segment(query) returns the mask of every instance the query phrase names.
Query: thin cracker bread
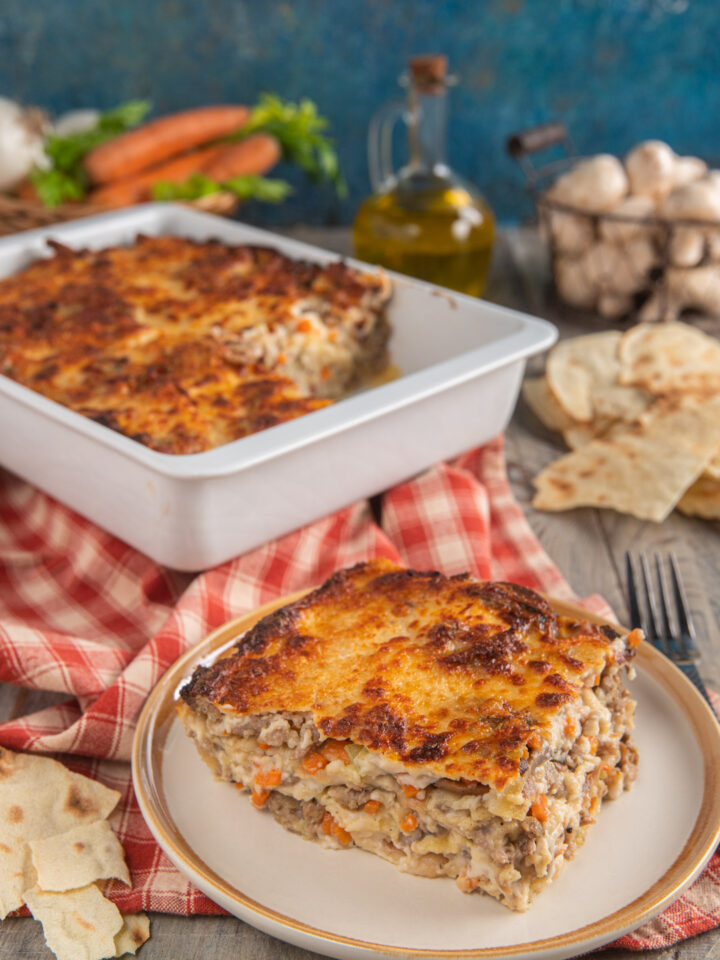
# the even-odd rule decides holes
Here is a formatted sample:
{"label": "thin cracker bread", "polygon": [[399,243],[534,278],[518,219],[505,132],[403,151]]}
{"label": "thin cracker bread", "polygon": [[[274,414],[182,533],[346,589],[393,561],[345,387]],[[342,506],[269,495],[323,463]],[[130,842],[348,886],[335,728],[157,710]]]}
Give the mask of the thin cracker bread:
{"label": "thin cracker bread", "polygon": [[677,504],[677,509],[686,515],[699,517],[705,519],[720,519],[720,481],[711,477],[703,475],[687,490]]}
{"label": "thin cracker bread", "polygon": [[621,384],[641,386],[654,393],[700,391],[720,393],[720,343],[697,328],[681,322],[655,324],[639,324],[623,334],[618,347],[618,356],[621,367],[619,377]]}
{"label": "thin cracker bread", "polygon": [[136,954],[137,950],[150,938],[150,918],[145,912],[136,914],[128,914],[123,916],[123,925],[119,933],[114,937],[115,956],[120,957],[127,953]]}
{"label": "thin cracker bread", "polygon": [[661,522],[666,517],[687,489],[700,475],[720,444],[720,405],[708,402],[702,409],[672,411],[651,421],[643,427],[632,428],[611,439],[594,440],[554,462],[534,479],[537,492],[532,505],[539,509],[557,511],[580,506],[607,507],[645,519]]}
{"label": "thin cracker bread", "polygon": [[121,930],[123,923],[122,917],[117,907],[103,895],[94,883],[82,888],[66,892],[43,892],[37,886],[25,892],[24,899],[34,918],[42,923],[46,941],[59,960],[98,960],[115,955],[115,937]]}
{"label": "thin cracker bread", "polygon": [[570,428],[575,422],[562,408],[551,391],[545,377],[525,378],[522,387],[523,398],[540,421],[551,430],[562,431]]}
{"label": "thin cracker bread", "polygon": [[91,779],[70,771],[61,764],[47,757],[18,753],[0,748],[0,919],[22,905],[22,892],[36,882],[28,842],[55,835],[82,824],[107,818],[118,802],[120,794]]}
{"label": "thin cracker bread", "polygon": [[589,423],[595,419],[633,421],[646,409],[651,399],[646,391],[636,386],[629,386],[619,383],[620,363],[616,354],[622,335],[616,331],[605,331],[600,333],[568,339],[555,346],[547,359],[546,376],[550,391],[568,417],[582,423]]}
{"label": "thin cracker bread", "polygon": [[37,876],[37,884],[44,891],[60,892],[83,887],[97,880],[115,878],[130,886],[130,878],[122,846],[106,819],[88,823],[54,836],[30,842],[32,860]]}

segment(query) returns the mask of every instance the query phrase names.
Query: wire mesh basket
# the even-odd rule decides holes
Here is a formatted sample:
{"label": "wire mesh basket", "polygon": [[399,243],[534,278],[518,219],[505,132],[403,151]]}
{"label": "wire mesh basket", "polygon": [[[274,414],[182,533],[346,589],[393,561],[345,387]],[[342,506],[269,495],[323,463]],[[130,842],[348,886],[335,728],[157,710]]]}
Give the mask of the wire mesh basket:
{"label": "wire mesh basket", "polygon": [[[688,311],[720,317],[720,220],[694,217],[670,217],[659,214],[653,202],[635,203],[644,213],[592,210],[560,201],[549,192],[560,177],[587,158],[577,154],[563,124],[554,123],[528,129],[509,137],[506,150],[520,164],[536,206],[541,233],[548,244],[553,282],[559,298],[573,308],[595,311],[607,319],[674,320]],[[561,158],[535,166],[531,157],[557,146],[563,151]],[[705,179],[717,176],[713,172],[705,173]]]}

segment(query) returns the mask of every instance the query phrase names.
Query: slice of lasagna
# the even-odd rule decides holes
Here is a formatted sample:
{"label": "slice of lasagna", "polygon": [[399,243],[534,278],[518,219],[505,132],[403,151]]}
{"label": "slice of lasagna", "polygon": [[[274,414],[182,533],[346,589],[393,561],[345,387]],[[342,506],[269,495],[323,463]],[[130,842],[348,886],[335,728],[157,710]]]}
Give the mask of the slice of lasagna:
{"label": "slice of lasagna", "polygon": [[216,775],[250,791],[251,804],[268,809],[286,828],[331,847],[357,846],[386,858],[401,870],[428,877],[453,877],[462,891],[485,891],[514,910],[523,910],[579,848],[605,797],[615,798],[635,780],[637,756],[630,737],[635,704],[622,683],[641,632],[621,635],[610,628],[557,616],[543,598],[523,587],[403,569],[384,559],[337,572],[320,588],[258,622],[228,655],[209,666],[199,666],[180,692],[179,709],[183,724]]}

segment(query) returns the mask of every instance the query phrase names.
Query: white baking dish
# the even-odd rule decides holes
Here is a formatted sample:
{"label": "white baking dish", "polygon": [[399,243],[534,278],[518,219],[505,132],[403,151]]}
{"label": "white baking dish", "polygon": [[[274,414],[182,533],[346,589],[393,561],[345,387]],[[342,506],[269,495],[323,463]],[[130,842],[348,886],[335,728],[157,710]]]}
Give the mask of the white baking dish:
{"label": "white baking dish", "polygon": [[[552,345],[557,333],[551,324],[486,302],[448,292],[399,275],[391,275],[395,290],[388,310],[392,329],[391,358],[403,373],[397,380],[351,396],[329,407],[208,452],[190,455],[163,455],[87,419],[0,375],[0,462],[162,564],[186,571],[213,566],[363,497],[377,493],[432,464],[488,440],[505,428],[516,400],[526,358]],[[19,234],[0,240],[0,276],[7,276],[48,253],[45,238],[52,237],[71,247],[99,247],[132,242],[138,232],[274,246],[287,255],[323,263],[337,258],[334,254],[251,227],[178,206],[152,204]]]}

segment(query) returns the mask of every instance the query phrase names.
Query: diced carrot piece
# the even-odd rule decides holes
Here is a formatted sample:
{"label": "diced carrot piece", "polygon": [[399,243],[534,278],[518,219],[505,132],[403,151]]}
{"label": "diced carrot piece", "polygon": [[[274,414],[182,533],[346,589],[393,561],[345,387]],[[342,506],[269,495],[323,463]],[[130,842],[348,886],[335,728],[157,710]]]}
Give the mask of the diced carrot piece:
{"label": "diced carrot piece", "polygon": [[270,745],[264,743],[258,742],[258,744],[259,748],[265,751],[272,749]]}
{"label": "diced carrot piece", "polygon": [[287,363],[287,357],[284,353],[280,353],[277,357],[277,363],[279,364],[283,364]]}
{"label": "diced carrot piece", "polygon": [[351,834],[335,822],[332,827],[332,833],[341,844],[345,846],[349,845],[352,840]]}
{"label": "diced carrot piece", "polygon": [[234,786],[235,784],[236,789],[243,790],[244,788],[244,784],[241,782],[235,782]]}
{"label": "diced carrot piece", "polygon": [[590,814],[594,815],[597,811],[599,807],[599,801],[598,797],[593,797],[593,798],[590,804],[589,809]]}
{"label": "diced carrot piece", "polygon": [[266,772],[260,770],[255,777],[255,784],[260,787],[274,787],[280,785],[282,778],[282,772],[278,769],[272,769]]}
{"label": "diced carrot piece", "polygon": [[410,798],[415,797],[419,793],[419,789],[412,785],[408,784],[401,784],[402,791],[406,797]]}
{"label": "diced carrot piece", "polygon": [[339,334],[337,330],[331,329],[328,333],[328,339],[331,343],[337,341]]}
{"label": "diced carrot piece", "polygon": [[306,755],[302,762],[303,769],[309,774],[314,775],[328,765],[328,760],[320,753],[313,751]]}
{"label": "diced carrot piece", "polygon": [[313,326],[310,320],[306,319],[301,319],[297,324],[297,330],[304,333],[312,330]]}
{"label": "diced carrot piece", "polygon": [[587,738],[589,742],[590,746],[590,751],[592,755],[597,754],[598,746],[598,740],[595,736],[591,736]]}
{"label": "diced carrot piece", "polygon": [[401,829],[404,833],[409,833],[413,831],[418,825],[418,821],[415,815],[410,811],[403,820],[400,825]]}
{"label": "diced carrot piece", "polygon": [[538,820],[542,822],[546,822],[548,815],[548,803],[546,794],[540,794],[531,807],[531,815]]}
{"label": "diced carrot piece", "polygon": [[323,817],[321,828],[323,832],[327,835],[331,835],[332,829],[335,822],[333,818],[330,813],[326,812]]}
{"label": "diced carrot piece", "polygon": [[381,804],[377,801],[372,799],[367,801],[364,805],[363,810],[368,813],[371,814],[377,813],[380,808]]}
{"label": "diced carrot piece", "polygon": [[640,629],[636,628],[629,633],[627,637],[628,646],[632,649],[637,648],[641,642],[643,638],[643,634]]}
{"label": "diced carrot piece", "polygon": [[572,717],[568,717],[565,722],[564,729],[565,735],[568,737],[575,737],[577,732],[577,725],[575,719]]}
{"label": "diced carrot piece", "polygon": [[322,748],[322,754],[328,761],[339,760],[345,763],[349,763],[349,758],[345,746],[345,742],[336,740],[328,740]]}
{"label": "diced carrot piece", "polygon": [[533,731],[533,732],[528,739],[527,743],[530,748],[534,750],[539,750],[542,745],[542,739],[540,735],[537,731]]}
{"label": "diced carrot piece", "polygon": [[324,366],[321,371],[321,380],[327,381],[331,376],[331,370],[329,366]]}
{"label": "diced carrot piece", "polygon": [[270,793],[264,790],[256,791],[258,790],[252,792],[250,799],[253,806],[257,808],[263,807],[267,801]]}

